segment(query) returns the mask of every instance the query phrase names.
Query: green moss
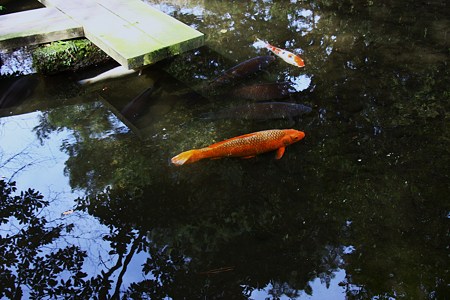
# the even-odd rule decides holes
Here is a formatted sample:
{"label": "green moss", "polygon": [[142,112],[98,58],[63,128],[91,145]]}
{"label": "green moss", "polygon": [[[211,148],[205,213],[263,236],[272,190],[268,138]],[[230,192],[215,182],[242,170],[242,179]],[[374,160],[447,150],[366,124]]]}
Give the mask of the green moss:
{"label": "green moss", "polygon": [[76,40],[54,42],[38,48],[32,53],[33,61],[33,66],[38,73],[49,74],[53,74],[64,71],[76,71],[91,65],[106,61],[110,59],[104,52],[87,39],[74,39]]}

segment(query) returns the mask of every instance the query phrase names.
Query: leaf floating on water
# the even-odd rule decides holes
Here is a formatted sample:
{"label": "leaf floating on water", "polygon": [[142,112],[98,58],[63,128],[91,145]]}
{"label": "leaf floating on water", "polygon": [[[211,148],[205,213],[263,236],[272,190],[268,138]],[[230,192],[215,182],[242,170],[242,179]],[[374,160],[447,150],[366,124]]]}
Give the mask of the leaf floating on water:
{"label": "leaf floating on water", "polygon": [[65,211],[61,214],[64,216],[70,215],[70,214],[74,213],[74,210],[72,209],[70,210]]}

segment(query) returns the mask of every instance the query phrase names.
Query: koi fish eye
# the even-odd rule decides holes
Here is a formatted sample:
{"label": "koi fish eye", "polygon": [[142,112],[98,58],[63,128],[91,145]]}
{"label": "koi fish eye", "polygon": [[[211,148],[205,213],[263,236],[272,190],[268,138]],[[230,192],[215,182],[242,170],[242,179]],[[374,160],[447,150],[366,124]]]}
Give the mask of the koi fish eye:
{"label": "koi fish eye", "polygon": [[291,138],[293,142],[296,142],[304,138],[305,134],[303,132],[299,132],[297,133],[291,134]]}

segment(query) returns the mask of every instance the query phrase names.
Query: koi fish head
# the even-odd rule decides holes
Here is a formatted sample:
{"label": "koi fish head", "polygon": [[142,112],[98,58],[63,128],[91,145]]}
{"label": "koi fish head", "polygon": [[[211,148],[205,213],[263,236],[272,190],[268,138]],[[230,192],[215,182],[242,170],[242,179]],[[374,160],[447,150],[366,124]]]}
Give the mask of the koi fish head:
{"label": "koi fish head", "polygon": [[305,133],[304,132],[293,129],[286,129],[285,132],[285,140],[287,145],[289,145],[297,142],[301,140],[305,137]]}
{"label": "koi fish head", "polygon": [[282,57],[285,61],[295,66],[300,67],[304,67],[305,65],[303,59],[297,55],[296,55],[292,53],[285,53],[284,57]]}
{"label": "koi fish head", "polygon": [[305,65],[303,59],[298,56],[294,56],[294,60],[295,64],[299,67],[304,67]]}
{"label": "koi fish head", "polygon": [[292,65],[299,67],[304,67],[305,65],[304,61],[303,60],[300,56],[294,54],[294,53],[281,49],[275,48],[278,50],[272,50],[275,54],[281,58],[286,62]]}

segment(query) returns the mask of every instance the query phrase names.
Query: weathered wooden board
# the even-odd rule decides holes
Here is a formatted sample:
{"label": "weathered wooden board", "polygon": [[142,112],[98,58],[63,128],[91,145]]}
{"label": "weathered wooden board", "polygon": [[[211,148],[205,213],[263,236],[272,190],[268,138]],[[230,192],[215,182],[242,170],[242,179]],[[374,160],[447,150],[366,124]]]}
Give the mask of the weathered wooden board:
{"label": "weathered wooden board", "polygon": [[47,7],[23,12],[0,16],[0,48],[11,48],[84,36],[89,39],[101,49],[121,64],[130,69],[136,69],[174,55],[202,46],[204,42],[204,35],[191,27],[138,0],[79,0],[75,1],[61,0],[38,0]]}
{"label": "weathered wooden board", "polygon": [[80,0],[76,1],[54,0],[40,0],[44,5],[56,7],[81,24],[84,29],[85,36],[122,65],[128,68],[139,68],[185,51],[197,48],[204,44],[204,35],[191,27],[138,0]]}
{"label": "weathered wooden board", "polygon": [[146,4],[139,0],[95,0],[100,4],[110,10],[120,12],[120,17],[144,32],[163,45],[174,45],[183,43],[195,38],[199,38],[203,41],[203,34],[166,14]]}
{"label": "weathered wooden board", "polygon": [[29,45],[45,43],[59,40],[75,38],[84,36],[83,27],[56,8],[40,8],[32,10],[11,14],[4,15],[0,16],[0,48],[12,48],[21,47],[25,45]]}

